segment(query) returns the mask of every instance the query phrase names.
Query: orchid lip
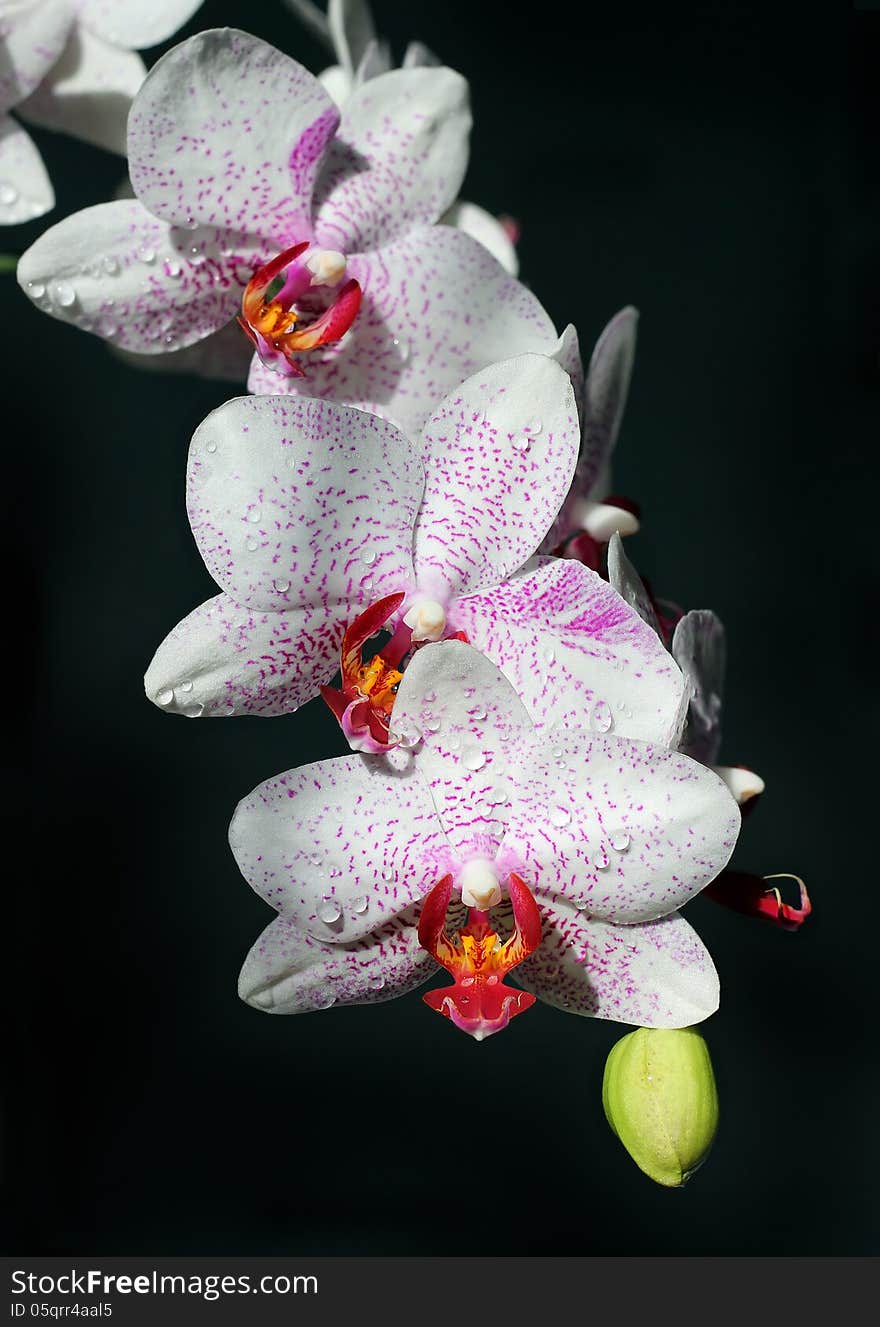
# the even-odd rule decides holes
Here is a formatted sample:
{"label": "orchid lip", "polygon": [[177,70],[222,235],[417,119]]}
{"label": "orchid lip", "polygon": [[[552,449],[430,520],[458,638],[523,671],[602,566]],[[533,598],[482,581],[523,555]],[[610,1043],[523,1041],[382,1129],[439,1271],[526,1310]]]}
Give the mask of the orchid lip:
{"label": "orchid lip", "polygon": [[[346,271],[346,256],[336,251],[313,247],[306,241],[287,248],[253,274],[242,297],[242,313],[238,320],[245,333],[253,343],[263,363],[284,376],[302,377],[305,373],[296,358],[297,354],[340,340],[350,328],[359,311],[362,293],[359,283],[353,279],[343,281]],[[324,310],[312,307],[315,291],[333,292]],[[281,279],[281,287],[269,298],[270,286]]]}

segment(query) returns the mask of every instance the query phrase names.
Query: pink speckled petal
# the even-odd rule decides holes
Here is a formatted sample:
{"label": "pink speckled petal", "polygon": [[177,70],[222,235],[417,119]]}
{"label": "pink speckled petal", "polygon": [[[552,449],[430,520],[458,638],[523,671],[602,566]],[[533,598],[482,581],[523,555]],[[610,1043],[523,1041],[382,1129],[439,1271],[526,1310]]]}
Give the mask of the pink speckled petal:
{"label": "pink speckled petal", "polygon": [[159,355],[150,355],[117,350],[118,357],[135,369],[178,374],[188,374],[207,379],[235,383],[241,388],[246,381],[251,357],[251,344],[243,333],[237,320],[232,320],[224,327],[191,346]]}
{"label": "pink speckled petal", "polygon": [[391,727],[413,745],[407,760],[429,784],[439,814],[454,852],[494,857],[503,835],[510,809],[509,778],[522,741],[531,737],[534,725],[507,680],[487,659],[463,642],[451,640],[422,646],[406,668],[391,717]]}
{"label": "pink speckled petal", "polygon": [[554,723],[589,729],[594,713],[602,727],[612,724],[616,735],[677,747],[686,703],[683,675],[655,634],[601,577],[576,561],[544,559],[529,564],[510,580],[480,594],[456,600],[448,625],[466,631],[469,641],[503,671],[536,724]]}
{"label": "pink speckled petal", "polygon": [[692,927],[677,913],[640,925],[625,926],[590,920],[558,896],[551,901],[539,900],[544,928],[539,949],[515,970],[517,982],[546,1002],[568,1012],[646,1027],[686,1027],[709,1017],[719,1006],[719,979],[710,955]]}
{"label": "pink speckled petal", "polygon": [[382,757],[356,755],[313,763],[265,781],[239,804],[230,827],[230,844],[241,871],[254,890],[286,920],[325,943],[351,944],[416,904],[447,871],[448,849],[429,790],[414,769],[394,772]]}
{"label": "pink speckled petal", "polygon": [[222,593],[198,607],[177,625],[159,647],[146,673],[145,688],[148,698],[165,711],[192,717],[222,717],[234,714],[267,716],[291,713],[317,694],[321,685],[329,683],[339,667],[339,650],[348,615],[346,605],[336,605],[317,617],[301,607],[277,613],[246,609]]}
{"label": "pink speckled petal", "polygon": [[615,532],[608,544],[607,557],[609,583],[662,641],[662,633],[655,610],[647,591],[638,573],[624,551],[622,540],[619,533]]}
{"label": "pink speckled petal", "polygon": [[30,136],[12,117],[0,115],[0,225],[17,224],[34,219],[50,210],[55,204],[54,191],[37,148]]}
{"label": "pink speckled petal", "polygon": [[129,162],[131,178],[138,197],[154,214],[175,225],[202,224],[272,239],[279,249],[311,237],[311,196],[319,161],[338,124],[338,112],[316,79],[303,67],[263,41],[234,29],[203,31],[172,49],[152,68],[132,108],[129,123]]}
{"label": "pink speckled petal", "polygon": [[79,20],[107,42],[132,49],[149,47],[165,41],[187,22],[200,7],[203,0],[78,0]]}
{"label": "pink speckled petal", "polygon": [[686,727],[680,749],[702,763],[711,765],[717,763],[721,745],[721,725],[722,701],[726,663],[726,639],[724,625],[712,610],[691,610],[677,623],[672,639],[671,650],[687,681],[691,694]]}
{"label": "pink speckled petal", "polygon": [[488,366],[456,388],[440,405],[424,428],[421,445],[426,474],[425,494],[415,529],[415,571],[420,587],[441,601],[493,586],[517,569],[532,555],[548,529],[569,486],[577,455],[579,432],[574,394],[569,377],[550,357],[528,354]]}
{"label": "pink speckled petal", "polygon": [[60,57],[33,93],[19,108],[19,112],[28,122],[65,133],[125,156],[127,117],[134,97],[146,76],[146,69],[139,55],[109,44],[77,23],[72,28],[66,45]]}
{"label": "pink speckled petal", "polygon": [[313,215],[316,241],[322,246],[347,253],[362,252],[390,243],[407,232],[415,223],[436,221],[455,198],[467,167],[469,130],[471,123],[467,82],[449,68],[394,70],[371,80],[356,88],[344,104],[340,129],[323,162],[316,184]]}
{"label": "pink speckled petal", "polygon": [[697,893],[724,868],[734,848],[740,824],[740,810],[721,780],[692,760],[654,745],[579,730],[559,729],[539,732],[513,775],[512,808],[504,846],[523,862],[519,872],[539,901],[557,893],[600,919],[621,922],[648,921],[674,911]]}
{"label": "pink speckled petal", "polygon": [[25,99],[39,83],[61,54],[74,19],[74,6],[70,0],[19,0],[14,4],[5,3],[0,10],[0,112],[10,109]]}
{"label": "pink speckled petal", "polygon": [[507,274],[483,246],[464,233],[447,226],[417,227],[392,245],[368,255],[357,255],[349,260],[348,273],[364,287],[364,301],[355,324],[342,341],[301,358],[306,378],[281,380],[255,360],[249,382],[251,392],[283,391],[348,402],[393,420],[414,440],[440,401],[479,369],[522,352],[552,355],[558,336],[546,312],[532,293]]}
{"label": "pink speckled petal", "polygon": [[256,1009],[275,1014],[293,1014],[327,1009],[336,1006],[380,1003],[402,996],[421,985],[437,971],[437,963],[419,944],[415,916],[408,922],[409,909],[354,944],[326,944],[279,917],[265,929],[247,956],[239,978],[239,996]]}
{"label": "pink speckled petal", "polygon": [[420,461],[393,424],[334,403],[277,397],[239,397],[218,408],[200,425],[192,440],[187,474],[189,515],[195,539],[212,576],[241,605],[280,610],[301,605],[326,613],[347,602],[352,618],[372,601],[409,587],[412,582],[412,529],[424,481]]}
{"label": "pink speckled petal", "polygon": [[154,218],[137,200],[121,200],[81,210],[44,232],[20,259],[17,275],[20,285],[42,310],[100,336],[124,349],[153,355],[191,345],[227,323],[236,310],[255,261],[255,255],[223,254],[216,232],[208,228],[193,232],[170,227]]}

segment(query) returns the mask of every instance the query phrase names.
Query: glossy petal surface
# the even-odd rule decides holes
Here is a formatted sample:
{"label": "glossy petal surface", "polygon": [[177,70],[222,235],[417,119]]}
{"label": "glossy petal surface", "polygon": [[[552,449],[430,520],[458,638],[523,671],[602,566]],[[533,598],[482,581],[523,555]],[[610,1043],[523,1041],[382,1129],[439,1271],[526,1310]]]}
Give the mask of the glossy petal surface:
{"label": "glossy petal surface", "polygon": [[50,210],[55,204],[54,192],[39,151],[28,133],[10,116],[0,115],[0,224],[16,224],[34,219]]}

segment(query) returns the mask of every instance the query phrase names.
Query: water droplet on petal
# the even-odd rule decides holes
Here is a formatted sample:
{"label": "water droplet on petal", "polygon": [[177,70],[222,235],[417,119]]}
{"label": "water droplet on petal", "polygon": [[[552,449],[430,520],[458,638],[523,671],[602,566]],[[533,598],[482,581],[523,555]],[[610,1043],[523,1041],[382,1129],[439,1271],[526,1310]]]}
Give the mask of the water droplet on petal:
{"label": "water droplet on petal", "polygon": [[610,707],[604,699],[598,699],[593,704],[590,716],[590,723],[593,730],[599,733],[606,733],[613,727],[613,717]]}
{"label": "water droplet on petal", "polygon": [[597,870],[604,870],[608,868],[610,860],[604,848],[602,848],[594,855],[593,864]]}
{"label": "water droplet on petal", "polygon": [[522,453],[528,453],[531,443],[531,439],[527,434],[519,432],[513,434],[510,439],[511,446],[516,451]]}
{"label": "water droplet on petal", "polygon": [[184,707],[181,712],[187,717],[192,718],[201,717],[204,711],[204,705],[200,702],[195,702]]}
{"label": "water droplet on petal", "polygon": [[248,510],[246,518],[251,523],[257,523],[261,520],[262,514],[262,509],[258,506],[257,507],[253,507]]}
{"label": "water droplet on petal", "polygon": [[69,308],[76,302],[76,294],[74,288],[68,283],[62,281],[55,283],[52,293],[55,300],[62,308]]}
{"label": "water droplet on petal", "polygon": [[171,704],[174,698],[174,693],[172,689],[167,688],[157,693],[156,698],[157,705],[165,706]]}
{"label": "water droplet on petal", "polygon": [[403,719],[400,723],[396,724],[394,731],[394,738],[400,746],[406,749],[411,749],[417,746],[422,736],[421,731],[412,723]]}
{"label": "water droplet on petal", "polygon": [[251,552],[256,551],[259,546],[259,541],[252,536],[250,536],[246,541],[246,549]]}
{"label": "water droplet on petal", "polygon": [[433,716],[429,716],[424,721],[424,727],[427,732],[436,733],[440,731],[442,725],[440,719]]}
{"label": "water droplet on petal", "polygon": [[316,993],[313,1005],[313,1010],[325,1010],[330,1008],[336,1003],[336,998],[330,991],[324,990]]}
{"label": "water droplet on petal", "polygon": [[36,300],[39,300],[43,298],[45,294],[45,285],[42,283],[36,282],[38,283],[28,282],[28,290],[32,298]]}
{"label": "water droplet on petal", "polygon": [[497,806],[506,805],[509,800],[509,791],[505,786],[499,784],[489,789],[486,794],[486,801],[489,806]]}
{"label": "water droplet on petal", "polygon": [[309,860],[315,867],[319,867],[322,863],[322,859],[321,855],[317,854],[313,854]]}
{"label": "water droplet on petal", "polygon": [[118,274],[120,267],[118,260],[111,255],[104,258],[103,263],[103,269],[105,273],[112,276]]}
{"label": "water droplet on petal", "polygon": [[19,192],[17,188],[8,181],[3,181],[0,185],[0,203],[4,206],[10,206],[16,202],[19,196]]}
{"label": "water droplet on petal", "polygon": [[367,550],[362,553],[362,562],[368,566],[372,566],[375,562],[378,556],[375,550]]}
{"label": "water droplet on petal", "polygon": [[424,700],[428,703],[433,703],[436,699],[436,693],[432,690],[424,694]]}
{"label": "water droplet on petal", "polygon": [[480,722],[484,721],[487,716],[487,712],[485,708],[481,706],[479,706],[472,711],[472,717],[475,721]]}
{"label": "water droplet on petal", "polygon": [[179,690],[185,693],[191,692],[193,689],[193,682],[190,680],[184,680],[179,685]]}
{"label": "water droplet on petal", "polygon": [[156,252],[150,245],[141,245],[137,251],[140,261],[148,265],[154,263],[156,256]]}
{"label": "water droplet on petal", "polygon": [[571,820],[571,813],[567,808],[560,806],[553,808],[550,815],[550,819],[553,826],[557,828],[562,828],[570,824]]}
{"label": "water droplet on petal", "polygon": [[368,910],[369,900],[367,895],[361,895],[354,898],[351,905],[354,912],[360,915],[364,914]]}
{"label": "water droplet on petal", "polygon": [[375,977],[370,980],[370,985],[372,989],[377,991],[382,990],[385,986],[386,982],[384,977],[380,975]]}
{"label": "water droplet on petal", "polygon": [[207,443],[205,449],[207,453],[212,454],[216,453],[217,449],[217,445],[215,441],[212,440]]}
{"label": "water droplet on petal", "polygon": [[319,919],[327,925],[331,925],[337,922],[341,916],[341,909],[335,898],[330,898],[322,902],[319,906],[317,912]]}
{"label": "water droplet on petal", "polygon": [[166,259],[164,266],[167,276],[174,278],[180,277],[182,271],[182,267],[180,263],[173,259]]}
{"label": "water droplet on petal", "polygon": [[393,869],[387,867],[382,870],[382,880],[389,884],[395,880],[395,873]]}
{"label": "water droplet on petal", "polygon": [[612,835],[610,839],[611,847],[616,851],[621,853],[627,851],[632,843],[628,833],[621,831]]}
{"label": "water droplet on petal", "polygon": [[463,751],[461,759],[465,768],[473,772],[477,772],[485,766],[487,758],[485,752],[475,747],[468,747]]}
{"label": "water droplet on petal", "polygon": [[539,434],[542,431],[543,425],[541,418],[534,417],[522,426],[523,432],[532,436]]}
{"label": "water droplet on petal", "polygon": [[544,657],[546,662],[551,665],[555,662],[556,658],[555,648],[551,647],[547,647],[544,652]]}
{"label": "water droplet on petal", "polygon": [[410,343],[404,338],[393,337],[393,344],[400,359],[405,363],[408,361],[410,354]]}
{"label": "water droplet on petal", "polygon": [[286,579],[273,579],[273,588],[279,593],[283,594],[290,590],[290,581]]}

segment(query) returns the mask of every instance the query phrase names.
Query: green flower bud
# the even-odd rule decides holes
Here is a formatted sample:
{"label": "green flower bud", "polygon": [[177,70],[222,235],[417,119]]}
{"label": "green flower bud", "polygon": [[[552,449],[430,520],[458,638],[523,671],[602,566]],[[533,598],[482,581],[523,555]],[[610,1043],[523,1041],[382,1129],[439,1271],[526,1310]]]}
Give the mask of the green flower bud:
{"label": "green flower bud", "polygon": [[716,1132],[718,1121],[718,1098],[708,1047],[697,1029],[654,1029],[640,1028],[623,1037],[611,1050],[606,1063],[603,1084],[603,1104],[608,1123],[638,1166],[654,1181],[668,1187],[681,1187],[706,1158]]}

